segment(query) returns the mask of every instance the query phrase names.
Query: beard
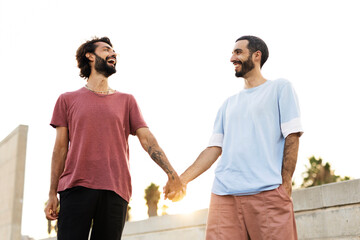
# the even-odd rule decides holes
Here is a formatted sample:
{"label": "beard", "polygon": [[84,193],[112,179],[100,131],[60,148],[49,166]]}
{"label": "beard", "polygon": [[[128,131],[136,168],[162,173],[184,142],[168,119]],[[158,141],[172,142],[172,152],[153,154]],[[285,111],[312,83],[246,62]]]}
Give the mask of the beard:
{"label": "beard", "polygon": [[247,74],[247,73],[253,69],[254,69],[254,63],[252,62],[251,55],[250,55],[246,61],[242,63],[241,61],[237,61],[243,66],[241,66],[241,70],[240,71],[236,71],[235,74],[236,77],[245,77],[243,76]]}
{"label": "beard", "polygon": [[102,59],[102,58],[95,54],[96,59],[95,60],[95,70],[100,73],[104,75],[106,77],[108,77],[117,72],[116,71],[115,65],[113,66],[109,66],[107,62],[107,60],[109,57],[106,58],[106,60]]}

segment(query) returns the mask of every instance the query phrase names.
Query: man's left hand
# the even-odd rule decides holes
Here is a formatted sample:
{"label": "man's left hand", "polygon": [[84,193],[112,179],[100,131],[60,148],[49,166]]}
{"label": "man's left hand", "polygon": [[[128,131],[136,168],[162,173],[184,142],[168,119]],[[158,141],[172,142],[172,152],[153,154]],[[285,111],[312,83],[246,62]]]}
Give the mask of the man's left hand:
{"label": "man's left hand", "polygon": [[169,180],[164,188],[165,199],[168,199],[173,201],[174,202],[181,200],[186,194],[186,184],[185,184],[180,181],[180,179],[173,181],[169,179]]}

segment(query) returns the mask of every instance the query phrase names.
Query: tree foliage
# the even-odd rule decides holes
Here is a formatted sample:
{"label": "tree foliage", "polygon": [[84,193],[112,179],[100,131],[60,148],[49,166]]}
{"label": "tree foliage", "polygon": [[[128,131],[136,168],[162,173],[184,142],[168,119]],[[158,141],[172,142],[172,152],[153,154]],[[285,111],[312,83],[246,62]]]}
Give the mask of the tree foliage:
{"label": "tree foliage", "polygon": [[302,187],[309,187],[316,186],[329,183],[341,181],[348,180],[351,178],[347,176],[343,178],[338,175],[335,175],[334,170],[332,170],[330,165],[327,161],[324,165],[323,161],[320,157],[317,159],[313,156],[309,158],[309,160],[310,166],[306,166],[307,170],[303,173],[303,182],[301,186]]}
{"label": "tree foliage", "polygon": [[160,195],[159,186],[154,184],[155,183],[151,183],[145,190],[145,197],[146,203],[148,207],[148,217],[157,216],[158,204],[158,203],[160,199]]}

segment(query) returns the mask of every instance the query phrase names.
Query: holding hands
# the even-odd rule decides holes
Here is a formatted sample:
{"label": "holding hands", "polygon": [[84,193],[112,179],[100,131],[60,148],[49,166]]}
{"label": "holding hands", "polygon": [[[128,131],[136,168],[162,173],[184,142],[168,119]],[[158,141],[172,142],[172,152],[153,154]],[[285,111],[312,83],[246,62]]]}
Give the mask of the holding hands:
{"label": "holding hands", "polygon": [[218,158],[222,152],[222,147],[208,147],[200,154],[196,160],[181,176],[174,179],[169,178],[168,182],[164,188],[165,198],[173,201],[174,202],[181,200],[186,194],[186,187],[189,182],[196,178],[204,172],[211,167],[211,166]]}
{"label": "holding hands", "polygon": [[187,184],[179,177],[179,178],[174,180],[170,178],[169,179],[166,185],[163,189],[165,195],[165,199],[168,199],[173,201],[174,202],[181,201],[179,200],[183,199],[186,194],[186,188]]}

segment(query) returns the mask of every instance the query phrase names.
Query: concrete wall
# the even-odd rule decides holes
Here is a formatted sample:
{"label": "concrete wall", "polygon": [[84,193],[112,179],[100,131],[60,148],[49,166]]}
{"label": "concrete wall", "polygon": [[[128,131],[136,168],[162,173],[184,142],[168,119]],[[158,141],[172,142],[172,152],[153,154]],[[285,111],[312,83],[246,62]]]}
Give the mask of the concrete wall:
{"label": "concrete wall", "polygon": [[[360,179],[343,182],[330,184],[311,188],[295,190],[293,194],[294,208],[297,225],[299,239],[344,240],[360,240]],[[205,230],[207,215],[207,209],[203,209],[191,215],[177,215],[157,217],[153,217],[147,220],[135,222],[130,222],[126,223],[123,236],[123,240],[178,240],[183,239],[200,240],[205,239]]]}
{"label": "concrete wall", "polygon": [[293,192],[294,206],[299,239],[355,239],[360,240],[360,179],[343,182],[328,184],[316,187],[298,190]]}
{"label": "concrete wall", "polygon": [[121,239],[128,240],[182,240],[186,239],[193,240],[200,240],[205,239],[205,230],[207,217],[208,213],[208,209],[203,209],[190,214],[178,215],[169,215],[154,217],[148,219],[143,221],[133,222],[127,222],[124,229],[123,238]]}
{"label": "concrete wall", "polygon": [[28,126],[21,125],[0,142],[0,218],[0,240],[17,240],[21,239],[21,229],[22,207],[23,200],[24,180],[25,167],[26,149]]}

